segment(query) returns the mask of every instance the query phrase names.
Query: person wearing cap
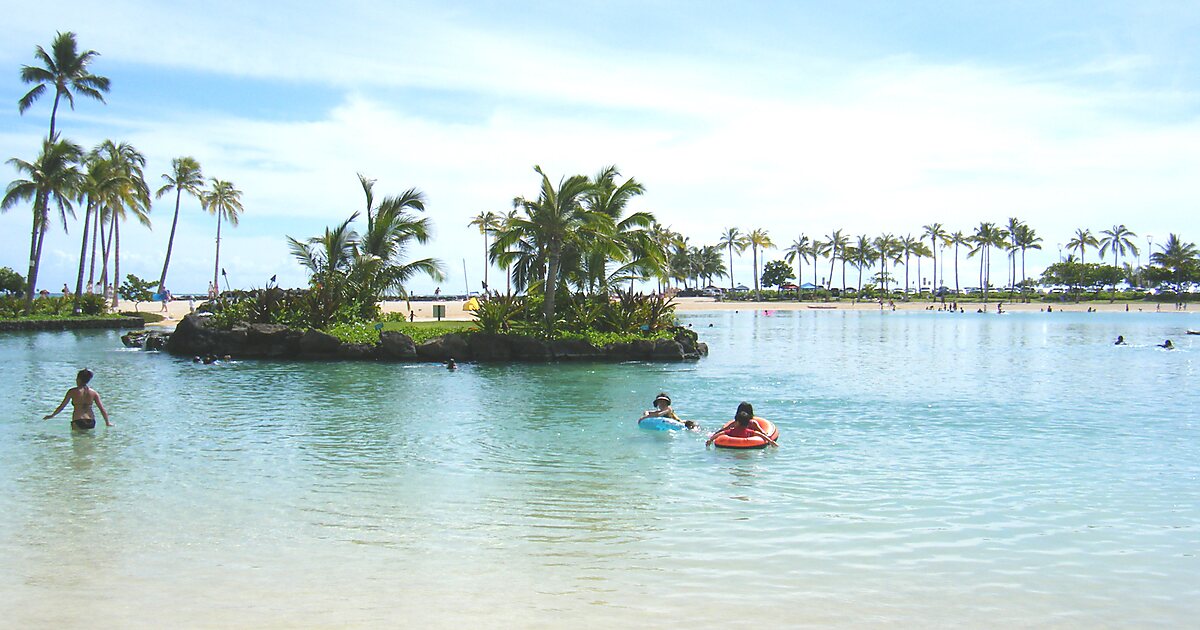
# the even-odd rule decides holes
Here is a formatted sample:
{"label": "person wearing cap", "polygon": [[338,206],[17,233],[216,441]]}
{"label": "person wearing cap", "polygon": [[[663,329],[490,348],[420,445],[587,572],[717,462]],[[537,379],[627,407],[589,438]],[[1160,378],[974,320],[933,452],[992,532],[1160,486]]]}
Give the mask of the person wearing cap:
{"label": "person wearing cap", "polygon": [[696,424],[691,421],[685,421],[679,418],[675,413],[671,405],[672,401],[668,394],[664,392],[660,392],[653,402],[654,409],[645,411],[639,420],[651,417],[665,417],[682,423],[689,429],[695,428]]}

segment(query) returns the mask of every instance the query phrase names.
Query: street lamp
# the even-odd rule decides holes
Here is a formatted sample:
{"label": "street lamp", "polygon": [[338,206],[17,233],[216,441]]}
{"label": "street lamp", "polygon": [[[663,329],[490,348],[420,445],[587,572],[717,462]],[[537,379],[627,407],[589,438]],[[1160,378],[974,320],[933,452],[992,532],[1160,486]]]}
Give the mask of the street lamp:
{"label": "street lamp", "polygon": [[1064,261],[1063,260],[1063,245],[1059,242],[1057,245],[1059,253],[1060,262]]}

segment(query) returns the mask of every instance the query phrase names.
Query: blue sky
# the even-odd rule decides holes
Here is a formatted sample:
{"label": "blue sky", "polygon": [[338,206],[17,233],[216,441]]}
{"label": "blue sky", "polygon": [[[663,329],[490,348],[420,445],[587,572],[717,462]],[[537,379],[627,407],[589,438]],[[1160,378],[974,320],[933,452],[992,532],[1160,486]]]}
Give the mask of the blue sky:
{"label": "blue sky", "polygon": [[[1120,222],[1161,242],[1169,231],[1198,240],[1196,174],[1200,168],[1200,99],[1197,92],[1200,6],[1188,3],[1022,2],[681,3],[677,2],[415,3],[159,3],[118,1],[105,3],[59,2],[9,11],[0,30],[0,68],[11,69],[0,93],[0,158],[32,158],[48,122],[49,98],[18,116],[16,102],[26,91],[16,72],[60,30],[76,31],[82,46],[102,52],[92,69],[114,81],[107,105],[84,100],[60,112],[59,126],[70,139],[90,147],[106,138],[129,141],[146,153],[154,180],[180,154],[198,158],[207,174],[232,181],[244,192],[243,224],[223,233],[222,260],[235,285],[259,285],[276,272],[284,285],[301,285],[305,276],[287,254],[284,236],[309,237],[362,207],[356,171],[377,179],[381,194],[417,187],[427,193],[436,241],[411,253],[443,259],[450,274],[443,287],[462,291],[464,257],[472,290],[482,277],[481,237],[465,223],[480,210],[506,211],[513,197],[536,193],[535,163],[554,175],[593,172],[611,163],[644,182],[649,190],[638,204],[698,244],[715,242],[722,227],[765,228],[782,248],[798,235],[913,233],[934,220],[966,232],[981,221],[1027,220],[1044,239],[1045,251],[1030,258],[1031,272],[1052,261],[1077,226],[1098,231]],[[178,292],[203,290],[212,268],[214,223],[194,201],[184,201],[169,284]],[[165,250],[172,205],[166,197],[155,204],[153,231],[131,226],[123,232],[123,271],[155,278]],[[54,289],[71,276],[79,241],[74,227],[48,235],[41,285]],[[0,266],[26,269],[29,212],[20,206],[0,216]],[[749,256],[734,264],[738,279],[749,279]],[[411,288],[429,292],[435,284],[420,279]],[[16,174],[0,166],[5,182]]]}

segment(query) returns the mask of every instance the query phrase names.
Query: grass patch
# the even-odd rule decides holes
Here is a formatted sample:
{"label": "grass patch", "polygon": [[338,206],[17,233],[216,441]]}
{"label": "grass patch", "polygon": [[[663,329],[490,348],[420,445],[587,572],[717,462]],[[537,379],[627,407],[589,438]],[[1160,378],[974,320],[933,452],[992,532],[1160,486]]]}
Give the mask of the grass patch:
{"label": "grass patch", "polygon": [[153,323],[163,321],[164,317],[163,315],[157,313],[147,312],[141,312],[125,311],[120,313],[121,316],[125,316],[138,317],[142,319],[147,323]]}
{"label": "grass patch", "polygon": [[419,344],[434,338],[451,333],[458,333],[471,331],[476,329],[474,321],[445,321],[439,322],[433,321],[431,322],[383,322],[383,331],[398,331],[412,338],[415,344]]}
{"label": "grass patch", "polygon": [[84,321],[121,319],[122,315],[116,314],[84,315],[35,314],[29,315],[23,315],[15,317],[0,317],[0,322],[18,322],[41,321]]}

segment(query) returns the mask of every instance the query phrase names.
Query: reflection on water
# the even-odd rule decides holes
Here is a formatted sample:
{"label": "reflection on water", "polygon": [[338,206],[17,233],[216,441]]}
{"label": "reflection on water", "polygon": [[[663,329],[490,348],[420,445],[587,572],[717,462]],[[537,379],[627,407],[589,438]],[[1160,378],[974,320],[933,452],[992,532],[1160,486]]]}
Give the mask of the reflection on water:
{"label": "reflection on water", "polygon": [[[434,365],[240,362],[205,367],[156,353],[124,352],[114,332],[13,334],[0,337],[0,512],[0,593],[14,625],[382,625],[546,627],[644,625],[647,614],[692,627],[811,624],[934,624],[1179,626],[1194,617],[1200,581],[1195,550],[1200,542],[1200,443],[1194,341],[1179,334],[1192,316],[1077,314],[811,313],[742,311],[688,316],[712,347],[712,356],[696,364],[463,366],[453,373]],[[640,431],[633,422],[660,389],[670,392],[680,415],[716,429],[744,399],[781,427],[781,448],[746,453],[705,449],[701,433]],[[63,421],[41,422],[83,364],[92,368],[117,428],[70,432]],[[1152,348],[1169,336],[1181,346],[1175,353]],[[1118,333],[1130,340],[1128,348],[1110,345]]]}

